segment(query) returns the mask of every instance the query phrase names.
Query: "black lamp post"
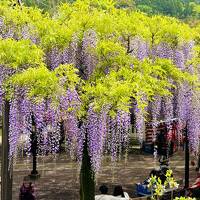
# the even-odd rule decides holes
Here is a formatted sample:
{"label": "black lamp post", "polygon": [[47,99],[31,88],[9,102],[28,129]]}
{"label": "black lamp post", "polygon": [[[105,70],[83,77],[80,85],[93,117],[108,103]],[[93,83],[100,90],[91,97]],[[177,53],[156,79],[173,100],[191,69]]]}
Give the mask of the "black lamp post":
{"label": "black lamp post", "polygon": [[30,175],[29,175],[31,179],[36,179],[40,177],[40,175],[37,170],[37,152],[38,146],[37,139],[36,126],[34,118],[34,116],[32,116],[32,123],[31,138],[31,151],[33,159],[33,163],[32,161],[33,166],[32,166],[33,168]]}

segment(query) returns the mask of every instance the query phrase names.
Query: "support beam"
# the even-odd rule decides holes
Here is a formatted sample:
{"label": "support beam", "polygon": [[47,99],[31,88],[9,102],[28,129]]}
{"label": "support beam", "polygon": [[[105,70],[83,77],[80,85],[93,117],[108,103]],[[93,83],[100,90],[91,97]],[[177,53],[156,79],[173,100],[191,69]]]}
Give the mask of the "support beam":
{"label": "support beam", "polygon": [[188,132],[187,125],[186,123],[185,134],[185,188],[188,188],[189,186],[189,143]]}
{"label": "support beam", "polygon": [[2,154],[1,173],[1,200],[12,200],[12,168],[10,169],[11,171],[8,170],[9,166],[9,127],[9,118],[10,106],[8,101],[5,101],[5,103],[3,107],[3,121],[2,126],[3,124],[2,135]]}

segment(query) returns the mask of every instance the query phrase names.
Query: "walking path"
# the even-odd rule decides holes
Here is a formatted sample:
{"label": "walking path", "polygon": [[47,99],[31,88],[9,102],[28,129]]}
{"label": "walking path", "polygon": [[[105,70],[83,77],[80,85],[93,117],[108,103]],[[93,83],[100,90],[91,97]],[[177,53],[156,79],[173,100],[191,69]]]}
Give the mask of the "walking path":
{"label": "walking path", "polygon": [[[63,154],[59,155],[55,158],[52,156],[48,156],[43,159],[39,158],[38,169],[42,177],[37,181],[35,183],[37,198],[37,200],[79,200],[79,167],[77,163],[70,161],[68,156]],[[153,168],[159,165],[155,161],[151,155],[134,155],[130,154],[128,158],[126,163],[124,159],[112,166],[108,158],[104,158],[102,166],[98,176],[96,180],[97,183],[96,188],[98,188],[103,182],[109,186],[109,193],[111,194],[115,185],[121,184],[131,197],[135,197],[135,183],[142,181],[147,177],[152,168]],[[14,167],[13,194],[13,200],[18,200],[18,193],[20,185],[23,181],[23,177],[29,174],[31,170],[31,159],[18,159]],[[184,156],[183,152],[180,152],[173,157],[172,157],[170,161],[170,165],[173,170],[176,179],[180,180],[184,178]],[[195,171],[194,167],[191,167],[191,179],[195,179]]]}

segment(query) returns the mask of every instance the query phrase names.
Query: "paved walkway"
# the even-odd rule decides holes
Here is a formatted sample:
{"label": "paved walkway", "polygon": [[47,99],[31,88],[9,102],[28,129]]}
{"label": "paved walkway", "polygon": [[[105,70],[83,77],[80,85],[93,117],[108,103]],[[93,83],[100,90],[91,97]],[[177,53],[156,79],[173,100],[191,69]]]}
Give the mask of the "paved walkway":
{"label": "paved walkway", "polygon": [[[39,158],[38,169],[42,177],[37,181],[35,183],[37,198],[37,200],[79,200],[79,167],[76,163],[71,161],[67,155],[61,154],[63,155],[59,155],[55,158],[52,156],[48,156],[43,159]],[[97,189],[102,183],[106,183],[109,187],[109,192],[112,193],[113,187],[118,184],[123,185],[124,189],[129,193],[131,197],[134,197],[135,195],[134,187],[135,183],[142,181],[147,177],[151,169],[158,165],[151,155],[134,155],[130,154],[128,158],[126,163],[124,159],[123,159],[114,166],[112,166],[108,158],[104,158],[103,162],[102,167],[96,180],[97,184]],[[18,193],[21,182],[22,184],[23,177],[29,174],[31,170],[31,159],[18,159],[14,167],[13,194],[13,200],[18,200]],[[184,178],[184,156],[183,152],[180,152],[173,157],[172,157],[170,161],[170,165],[174,172],[175,178],[179,180]],[[195,172],[194,167],[191,167],[191,179],[195,179]]]}

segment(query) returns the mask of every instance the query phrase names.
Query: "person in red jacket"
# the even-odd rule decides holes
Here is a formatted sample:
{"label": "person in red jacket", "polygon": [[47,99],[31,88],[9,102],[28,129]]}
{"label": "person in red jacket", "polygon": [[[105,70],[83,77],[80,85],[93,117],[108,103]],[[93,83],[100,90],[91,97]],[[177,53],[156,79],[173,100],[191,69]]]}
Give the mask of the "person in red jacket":
{"label": "person in red jacket", "polygon": [[189,187],[189,192],[191,197],[199,197],[200,195],[200,172],[199,174],[198,172],[197,177],[195,181],[192,186]]}
{"label": "person in red jacket", "polygon": [[197,177],[194,183],[190,188],[193,188],[191,189],[196,188],[200,188],[200,173],[198,173]]}

